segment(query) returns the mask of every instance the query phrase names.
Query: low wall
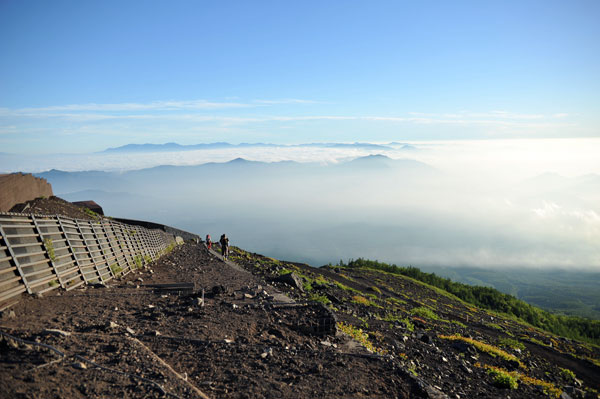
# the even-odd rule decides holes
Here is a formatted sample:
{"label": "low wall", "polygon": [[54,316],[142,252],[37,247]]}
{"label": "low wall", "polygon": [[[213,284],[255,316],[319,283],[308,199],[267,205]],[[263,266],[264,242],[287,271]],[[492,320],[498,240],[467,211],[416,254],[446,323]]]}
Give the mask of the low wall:
{"label": "low wall", "polygon": [[188,241],[194,241],[200,238],[200,236],[196,234],[185,231],[169,226],[152,222],[143,221],[120,218],[115,218],[113,219],[127,224],[140,226],[151,229],[160,229],[166,232],[175,236],[179,236]]}
{"label": "low wall", "polygon": [[11,174],[0,175],[0,212],[7,212],[15,205],[21,203],[43,196],[49,197],[53,195],[52,187],[45,179],[36,177],[30,174],[15,173]]}
{"label": "low wall", "polygon": [[23,293],[40,294],[56,289],[70,290],[87,283],[104,283],[118,276],[127,274],[135,268],[139,268],[161,256],[175,241],[175,237],[159,229],[150,229],[140,226],[130,225],[107,219],[95,221],[73,219],[61,216],[49,216],[6,213],[0,213],[0,310],[14,304]]}

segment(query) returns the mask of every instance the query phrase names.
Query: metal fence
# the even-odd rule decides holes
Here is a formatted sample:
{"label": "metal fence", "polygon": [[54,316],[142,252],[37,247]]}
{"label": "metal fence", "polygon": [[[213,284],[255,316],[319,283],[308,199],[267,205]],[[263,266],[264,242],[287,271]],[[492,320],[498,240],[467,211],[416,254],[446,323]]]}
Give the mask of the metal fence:
{"label": "metal fence", "polygon": [[6,213],[0,213],[0,311],[18,301],[18,297],[25,292],[29,294],[41,294],[54,289],[70,290],[87,283],[104,283],[118,276],[123,275],[156,259],[175,241],[175,237],[161,230],[126,224],[107,219],[95,221],[73,219],[61,216],[49,216]]}

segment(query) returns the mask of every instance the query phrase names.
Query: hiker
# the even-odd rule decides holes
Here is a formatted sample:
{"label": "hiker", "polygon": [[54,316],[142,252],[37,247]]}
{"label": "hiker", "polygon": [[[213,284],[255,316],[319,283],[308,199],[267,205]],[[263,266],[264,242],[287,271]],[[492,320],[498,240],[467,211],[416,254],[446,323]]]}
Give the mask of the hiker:
{"label": "hiker", "polygon": [[212,242],[210,234],[207,234],[206,237],[206,244],[209,251],[212,247]]}
{"label": "hiker", "polygon": [[227,259],[229,254],[229,238],[225,235],[227,234],[222,234],[221,238],[220,239],[221,249],[222,255],[224,259]]}

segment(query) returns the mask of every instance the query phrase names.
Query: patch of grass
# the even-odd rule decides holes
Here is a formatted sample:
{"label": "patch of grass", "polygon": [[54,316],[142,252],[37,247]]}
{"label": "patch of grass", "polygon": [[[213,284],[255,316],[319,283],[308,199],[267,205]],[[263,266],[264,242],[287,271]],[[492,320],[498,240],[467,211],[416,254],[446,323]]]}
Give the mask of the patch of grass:
{"label": "patch of grass", "polygon": [[343,289],[341,290],[357,293],[361,293],[361,292],[342,283],[336,281],[334,284],[340,289]]}
{"label": "patch of grass", "polygon": [[551,346],[535,338],[531,337],[526,337],[524,338],[531,342],[541,346],[549,347]]}
{"label": "patch of grass", "polygon": [[53,280],[49,282],[48,284],[50,285],[48,286],[55,287],[59,285],[59,281],[57,280]]}
{"label": "patch of grass", "polygon": [[[412,332],[413,330],[414,332],[414,326],[410,319],[396,315],[392,313],[386,313],[386,314],[382,316],[380,315],[376,315],[376,318],[380,320],[385,321],[389,323],[403,323],[408,330]],[[390,328],[393,328],[393,325],[390,325]]]}
{"label": "patch of grass", "polygon": [[351,301],[352,303],[367,306],[371,306],[381,308],[383,307],[370,300],[360,295],[354,295]]}
{"label": "patch of grass", "polygon": [[463,328],[467,328],[467,326],[463,323],[459,321],[455,320],[450,320],[450,323],[457,325]]}
{"label": "patch of grass", "polygon": [[53,246],[53,242],[52,239],[48,238],[45,238],[43,242],[47,252],[50,259],[54,262],[56,261],[55,251]]}
{"label": "patch of grass", "polygon": [[95,212],[91,210],[88,208],[82,208],[83,212],[95,220],[101,219],[101,216]]}
{"label": "patch of grass", "polygon": [[136,268],[141,269],[142,267],[142,256],[140,255],[136,255],[134,258],[134,263],[135,261]]}
{"label": "patch of grass", "polygon": [[145,257],[144,255],[144,260],[146,264],[147,264],[152,262],[152,258],[150,256],[146,255]]}
{"label": "patch of grass", "polygon": [[561,368],[560,371],[561,376],[566,380],[570,382],[574,382],[576,378],[576,376],[574,372],[570,370],[565,368]]}
{"label": "patch of grass", "polygon": [[320,295],[312,293],[308,298],[308,300],[313,301],[319,302],[324,304],[325,305],[329,305],[331,304],[331,300],[326,296],[324,295]]}
{"label": "patch of grass", "polygon": [[438,320],[439,318],[431,309],[421,306],[423,307],[418,307],[411,310],[411,314],[433,320]]}
{"label": "patch of grass", "polygon": [[123,269],[123,268],[119,266],[119,265],[115,263],[115,264],[110,265],[110,268],[113,274],[113,275],[118,276],[122,273]]}
{"label": "patch of grass", "polygon": [[507,375],[527,385],[533,385],[540,386],[545,394],[553,398],[558,399],[563,391],[558,388],[553,384],[549,382],[530,377],[524,374],[517,371],[509,371],[502,368],[478,363],[474,365],[479,368],[483,368],[488,370],[488,373],[492,371],[491,375],[502,374]]}
{"label": "patch of grass", "polygon": [[368,338],[368,334],[364,333],[361,329],[357,328],[350,324],[347,324],[343,322],[338,322],[337,326],[339,330],[349,335],[358,342],[369,351],[382,355],[386,353],[385,351],[381,349],[374,346],[372,342]]}
{"label": "patch of grass", "polygon": [[384,300],[387,302],[394,305],[403,305],[407,304],[407,302],[403,300],[397,298],[391,297],[389,297]]}
{"label": "patch of grass", "polygon": [[493,368],[489,368],[488,373],[493,379],[493,385],[499,388],[514,389],[518,388],[517,378],[506,372],[501,369]]}
{"label": "patch of grass", "polygon": [[338,275],[343,278],[350,281],[354,282],[356,281],[352,278],[342,273],[339,273]]}
{"label": "patch of grass", "polygon": [[371,286],[370,289],[371,290],[379,294],[380,295],[382,294],[381,290],[379,288],[375,286]]}
{"label": "patch of grass", "polygon": [[499,340],[499,344],[505,347],[510,347],[510,348],[523,350],[525,349],[525,345],[521,342],[515,339],[507,338],[503,338]]}
{"label": "patch of grass", "polygon": [[497,330],[503,331],[504,330],[503,327],[495,323],[490,323],[485,325],[488,327],[489,327],[493,328]]}
{"label": "patch of grass", "polygon": [[525,368],[524,364],[515,356],[506,352],[501,349],[489,344],[475,340],[471,338],[463,337],[457,334],[449,336],[439,335],[439,338],[455,341],[462,341],[470,344],[480,351],[487,353],[493,357],[497,356],[505,360],[509,361],[513,361],[518,363],[520,367]]}

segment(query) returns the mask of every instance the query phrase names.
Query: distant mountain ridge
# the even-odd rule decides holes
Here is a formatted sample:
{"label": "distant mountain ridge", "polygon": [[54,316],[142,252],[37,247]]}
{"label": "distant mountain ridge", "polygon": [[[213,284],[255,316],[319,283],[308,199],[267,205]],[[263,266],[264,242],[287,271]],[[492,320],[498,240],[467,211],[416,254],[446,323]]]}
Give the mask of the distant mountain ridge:
{"label": "distant mountain ridge", "polygon": [[247,143],[233,144],[225,142],[204,143],[188,145],[183,145],[172,142],[161,144],[153,144],[149,143],[143,144],[129,144],[104,150],[100,153],[128,153],[161,152],[186,151],[213,149],[238,148],[263,147],[280,147],[284,148],[289,147],[303,147],[344,148],[381,149],[379,150],[392,149],[391,145],[398,146],[404,146],[400,149],[415,150],[414,146],[401,143],[391,143],[386,145],[380,144],[354,142],[356,143],[317,143],[295,144],[290,145],[266,143]]}

